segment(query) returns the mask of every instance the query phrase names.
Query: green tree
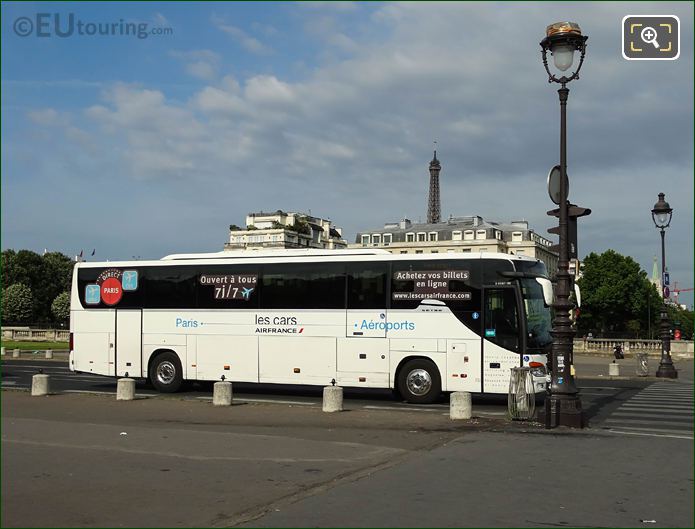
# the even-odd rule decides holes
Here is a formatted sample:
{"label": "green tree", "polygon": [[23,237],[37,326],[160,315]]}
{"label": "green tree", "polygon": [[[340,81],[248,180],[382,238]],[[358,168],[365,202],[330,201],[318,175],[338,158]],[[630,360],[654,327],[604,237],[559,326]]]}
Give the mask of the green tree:
{"label": "green tree", "polygon": [[578,330],[581,335],[590,331],[597,335],[618,335],[647,337],[651,322],[652,335],[656,332],[660,305],[660,298],[653,284],[648,280],[647,275],[631,257],[622,255],[611,249],[601,254],[590,253],[585,259],[583,275],[578,281],[582,294],[582,304],[581,315],[578,321]]}
{"label": "green tree", "polygon": [[16,253],[13,249],[10,249],[2,251],[2,287],[3,289],[17,282],[14,274],[15,266]]}
{"label": "green tree", "polygon": [[49,252],[41,256],[31,250],[23,250],[15,251],[10,249],[2,251],[3,283],[3,289],[18,283],[22,283],[31,289],[33,301],[32,314],[31,320],[35,322],[45,321],[52,319],[51,305],[56,296],[62,292],[70,291],[74,263],[69,257],[58,252]]}
{"label": "green tree", "polygon": [[70,291],[74,262],[68,257],[58,252],[48,252],[42,257],[41,280],[39,284],[41,297],[37,300],[40,304],[37,315],[39,319],[50,319],[52,312],[52,303],[59,294]]}
{"label": "green tree", "polygon": [[3,290],[2,309],[2,318],[3,322],[18,323],[29,323],[32,318],[32,314],[33,296],[30,288],[22,283],[16,283]]}
{"label": "green tree", "polygon": [[69,320],[70,314],[70,295],[67,291],[63,292],[56,297],[53,302],[51,308],[52,313],[56,321],[61,323],[65,323]]}
{"label": "green tree", "polygon": [[681,339],[693,339],[694,325],[694,312],[686,309],[682,309],[680,306],[670,305],[667,308],[672,329],[679,329],[681,332]]}

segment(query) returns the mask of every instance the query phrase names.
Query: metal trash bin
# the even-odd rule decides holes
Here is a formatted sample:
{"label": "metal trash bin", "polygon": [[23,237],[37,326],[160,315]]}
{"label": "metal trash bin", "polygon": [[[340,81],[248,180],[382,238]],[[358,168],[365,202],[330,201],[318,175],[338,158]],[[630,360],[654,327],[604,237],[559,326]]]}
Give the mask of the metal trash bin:
{"label": "metal trash bin", "polygon": [[512,420],[528,420],[534,418],[535,410],[535,396],[532,376],[529,367],[515,367],[510,369],[510,381],[508,397],[508,411],[509,415]]}
{"label": "metal trash bin", "polygon": [[648,367],[648,354],[644,352],[640,352],[635,354],[636,362],[637,363],[636,368],[636,374],[639,376],[648,376],[649,372]]}

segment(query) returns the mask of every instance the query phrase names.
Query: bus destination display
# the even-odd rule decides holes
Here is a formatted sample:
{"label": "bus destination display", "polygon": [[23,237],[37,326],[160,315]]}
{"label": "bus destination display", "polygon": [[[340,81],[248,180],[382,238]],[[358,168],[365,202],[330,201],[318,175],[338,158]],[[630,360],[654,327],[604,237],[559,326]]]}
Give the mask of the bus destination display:
{"label": "bus destination display", "polygon": [[258,276],[249,274],[210,275],[202,274],[199,281],[201,285],[207,285],[214,286],[214,299],[224,300],[237,299],[248,301],[256,286]]}

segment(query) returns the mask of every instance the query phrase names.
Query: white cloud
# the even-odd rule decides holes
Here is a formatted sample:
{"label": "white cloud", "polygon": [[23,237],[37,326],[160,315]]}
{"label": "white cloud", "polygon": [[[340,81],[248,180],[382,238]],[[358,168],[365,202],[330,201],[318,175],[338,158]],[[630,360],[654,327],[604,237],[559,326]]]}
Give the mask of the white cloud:
{"label": "white cloud", "polygon": [[217,16],[213,16],[212,19],[213,24],[221,31],[229,35],[246,50],[252,53],[262,55],[272,53],[273,49],[264,44],[256,38],[250,35],[240,28],[227,23],[221,18]]}
{"label": "white cloud", "polygon": [[[434,138],[443,167],[441,178],[443,214],[479,214],[497,221],[525,216],[540,234],[554,221],[544,214],[551,206],[545,188],[545,177],[558,158],[559,107],[556,86],[548,85],[537,46],[548,22],[567,17],[578,20],[591,39],[581,79],[572,83],[568,109],[571,200],[595,210],[583,223],[579,251],[614,249],[640,257],[643,267],[649,265],[655,245],[652,235],[622,234],[626,222],[641,231],[658,192],[663,190],[681,219],[693,218],[692,6],[682,4],[642,5],[645,11],[665,9],[682,16],[682,58],[665,64],[635,64],[623,60],[616,46],[624,7],[616,4],[529,4],[521,10],[506,5],[490,7],[475,3],[418,4],[408,3],[377,6],[365,29],[354,30],[338,20],[335,26],[346,39],[339,51],[347,55],[324,64],[313,64],[307,75],[292,79],[268,67],[233,77],[225,74],[220,55],[210,49],[171,53],[186,66],[204,63],[197,77],[210,79],[186,100],[164,88],[117,84],[104,91],[101,100],[73,120],[81,131],[96,127],[101,156],[113,159],[121,177],[168,183],[166,188],[219,214],[226,224],[240,221],[246,212],[258,208],[310,209],[333,218],[346,229],[346,236],[407,214],[412,218],[425,217],[429,161]],[[692,222],[672,225],[672,245],[692,249]],[[683,256],[682,264],[672,263],[672,272],[692,276],[692,256]],[[217,19],[217,26],[240,42],[250,35]],[[221,246],[224,234],[202,236],[212,250]],[[29,116],[36,124],[56,118],[45,110]],[[492,36],[505,33],[514,44],[506,46]],[[180,250],[183,242],[172,235],[171,250]],[[307,6],[308,17],[323,16],[319,9]]]}
{"label": "white cloud", "polygon": [[158,12],[153,15],[152,19],[157,26],[167,27],[171,27],[171,24],[167,18],[162,14]]}
{"label": "white cloud", "polygon": [[208,86],[198,93],[193,99],[197,108],[206,113],[212,115],[222,115],[249,114],[249,108],[245,101],[235,93],[217,88]]}
{"label": "white cloud", "polygon": [[195,77],[206,80],[210,80],[216,77],[216,67],[210,63],[199,61],[196,62],[188,63],[185,68],[187,73]]}
{"label": "white cloud", "polygon": [[296,97],[292,86],[279,80],[275,76],[262,75],[253,77],[247,81],[245,88],[245,95],[249,101],[261,104],[266,104],[283,105],[290,104],[296,100]]}
{"label": "white cloud", "polygon": [[203,80],[210,81],[216,78],[218,73],[219,65],[221,59],[220,55],[210,50],[204,50],[176,51],[171,51],[169,55],[183,62],[186,73],[192,76]]}
{"label": "white cloud", "polygon": [[309,2],[299,2],[297,5],[304,9],[311,10],[333,11],[342,12],[352,12],[358,9],[358,6],[356,2],[346,1],[313,1]]}
{"label": "white cloud", "polygon": [[46,108],[42,109],[34,110],[28,112],[27,114],[30,120],[37,124],[46,126],[58,124],[59,120],[59,114],[55,109],[51,108]]}

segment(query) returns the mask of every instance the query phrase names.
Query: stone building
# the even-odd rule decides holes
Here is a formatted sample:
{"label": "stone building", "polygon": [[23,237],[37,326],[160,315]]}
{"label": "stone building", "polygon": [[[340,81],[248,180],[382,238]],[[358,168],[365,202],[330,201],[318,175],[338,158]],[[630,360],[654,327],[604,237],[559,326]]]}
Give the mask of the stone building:
{"label": "stone building", "polygon": [[557,269],[558,255],[551,241],[535,232],[524,219],[507,223],[488,221],[479,216],[449,217],[446,221],[441,221],[440,187],[439,178],[442,166],[435,149],[433,158],[429,165],[429,177],[427,223],[414,223],[407,218],[395,223],[386,223],[384,227],[359,232],[350,248],[373,247],[385,249],[393,253],[403,254],[481,252],[503,253],[529,256],[541,260],[545,263],[550,274],[554,275]]}
{"label": "stone building", "polygon": [[308,248],[331,249],[343,249],[347,248],[347,242],[342,237],[342,230],[333,226],[330,220],[312,216],[308,214],[278,210],[272,213],[264,212],[249,213],[246,217],[245,227],[230,225],[229,241],[224,246],[224,250],[235,250],[281,248]]}
{"label": "stone building", "polygon": [[524,255],[536,258],[545,262],[549,272],[554,273],[557,267],[558,255],[552,248],[553,243],[530,228],[527,221],[514,221],[507,223],[488,221],[479,216],[451,217],[447,221],[436,223],[413,223],[408,219],[404,219],[397,223],[386,223],[383,228],[367,230],[358,233],[354,244],[350,244],[349,248],[368,247],[380,248],[399,254],[488,252]]}

